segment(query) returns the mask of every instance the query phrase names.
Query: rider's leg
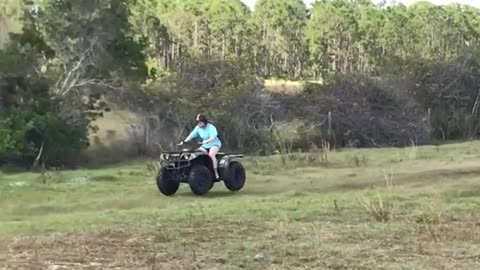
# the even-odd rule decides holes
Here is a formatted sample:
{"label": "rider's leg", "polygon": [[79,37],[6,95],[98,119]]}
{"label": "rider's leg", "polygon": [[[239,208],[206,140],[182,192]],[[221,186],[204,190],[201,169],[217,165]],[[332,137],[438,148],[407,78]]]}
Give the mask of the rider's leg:
{"label": "rider's leg", "polygon": [[215,177],[218,179],[219,178],[218,169],[218,162],[216,156],[217,155],[219,151],[219,147],[215,146],[213,146],[209,151],[209,155],[212,160],[213,164],[213,168],[215,173]]}

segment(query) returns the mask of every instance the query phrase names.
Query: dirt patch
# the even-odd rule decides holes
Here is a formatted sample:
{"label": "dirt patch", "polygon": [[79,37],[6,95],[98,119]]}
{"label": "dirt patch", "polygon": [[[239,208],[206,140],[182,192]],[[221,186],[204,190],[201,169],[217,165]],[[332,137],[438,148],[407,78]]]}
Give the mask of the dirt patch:
{"label": "dirt patch", "polygon": [[263,226],[236,222],[219,224],[202,222],[200,223],[192,222],[182,228],[159,226],[154,230],[149,229],[141,230],[131,228],[123,229],[102,230],[94,233],[74,234],[54,234],[46,236],[28,237],[20,237],[0,242],[0,269],[192,269],[205,268],[208,262],[208,269],[214,269],[218,264],[220,270],[227,259],[223,253],[226,243],[232,243],[240,240],[240,236],[253,239],[254,234],[268,230]]}
{"label": "dirt patch", "polygon": [[438,227],[439,238],[433,240],[426,231],[417,229],[417,224],[381,224],[377,223],[359,224],[320,222],[311,223],[283,221],[274,222],[232,221],[219,223],[212,221],[194,221],[179,225],[159,225],[155,229],[129,228],[102,230],[94,233],[72,234],[56,234],[45,236],[16,238],[0,242],[0,269],[157,269],[328,269],[405,269],[405,265],[420,269],[477,269],[479,252],[478,238],[471,234],[467,237],[458,238],[459,233],[467,233],[470,227],[458,222],[449,226]]}

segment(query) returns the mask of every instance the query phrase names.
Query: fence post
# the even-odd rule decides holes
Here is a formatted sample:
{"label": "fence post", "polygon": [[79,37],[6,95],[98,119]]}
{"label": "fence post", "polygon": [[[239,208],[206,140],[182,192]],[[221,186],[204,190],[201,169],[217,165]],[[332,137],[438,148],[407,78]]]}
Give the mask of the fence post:
{"label": "fence post", "polygon": [[431,108],[428,108],[427,113],[427,126],[429,135],[431,138],[432,133],[431,122]]}

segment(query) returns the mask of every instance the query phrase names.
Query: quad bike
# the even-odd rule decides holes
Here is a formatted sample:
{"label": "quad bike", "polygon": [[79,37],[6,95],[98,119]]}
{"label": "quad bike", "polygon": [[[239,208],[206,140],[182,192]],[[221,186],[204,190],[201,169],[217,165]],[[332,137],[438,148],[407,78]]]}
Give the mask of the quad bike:
{"label": "quad bike", "polygon": [[234,192],[239,191],[244,187],[246,179],[245,169],[240,162],[236,161],[237,158],[242,158],[244,155],[219,153],[217,155],[219,179],[215,179],[215,174],[212,160],[206,152],[199,149],[197,144],[197,149],[185,148],[180,151],[160,153],[160,162],[161,168],[157,177],[156,181],[158,189],[163,195],[170,196],[174,195],[178,190],[181,183],[188,183],[192,192],[196,195],[200,196],[208,193],[216,182],[223,181],[228,190]]}

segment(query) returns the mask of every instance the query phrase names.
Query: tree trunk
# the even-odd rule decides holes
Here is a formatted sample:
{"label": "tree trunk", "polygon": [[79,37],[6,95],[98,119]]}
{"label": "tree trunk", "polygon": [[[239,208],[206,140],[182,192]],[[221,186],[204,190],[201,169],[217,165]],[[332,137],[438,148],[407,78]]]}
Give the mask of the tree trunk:
{"label": "tree trunk", "polygon": [[225,57],[226,51],[225,53],[226,47],[225,34],[222,34],[222,58],[225,59]]}
{"label": "tree trunk", "polygon": [[38,153],[32,166],[32,169],[34,169],[38,168],[40,162],[42,158],[44,150],[44,142],[42,142],[41,146]]}
{"label": "tree trunk", "polygon": [[198,21],[195,21],[194,30],[194,48],[197,49],[198,49]]}
{"label": "tree trunk", "polygon": [[239,40],[237,35],[235,38],[235,42],[234,40],[235,44],[234,47],[235,55],[239,57],[240,56],[239,49]]}
{"label": "tree trunk", "polygon": [[145,118],[144,121],[144,153],[147,154],[148,154],[149,150],[149,144],[150,146],[149,138],[149,134],[150,122],[148,118]]}
{"label": "tree trunk", "polygon": [[175,49],[176,51],[175,41],[173,41],[171,47],[171,55],[172,61],[175,61]]}

